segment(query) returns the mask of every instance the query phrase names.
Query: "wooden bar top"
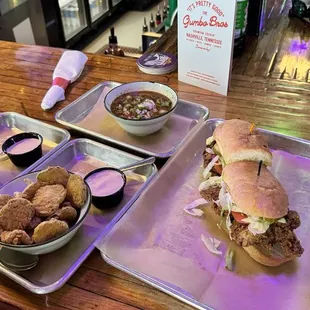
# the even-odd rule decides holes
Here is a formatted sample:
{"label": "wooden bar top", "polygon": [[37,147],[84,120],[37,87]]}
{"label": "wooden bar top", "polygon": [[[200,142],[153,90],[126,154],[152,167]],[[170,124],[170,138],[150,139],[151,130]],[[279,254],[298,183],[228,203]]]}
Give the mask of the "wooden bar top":
{"label": "wooden bar top", "polygon": [[[100,82],[111,80],[119,82],[143,81],[156,81],[169,85],[178,92],[180,98],[192,101],[207,106],[210,110],[210,117],[230,119],[239,118],[254,122],[257,126],[300,138],[310,139],[310,108],[309,104],[310,92],[309,83],[271,79],[233,74],[229,94],[225,97],[179,82],[176,73],[160,76],[147,75],[139,71],[134,59],[122,58],[100,55],[88,54],[89,58],[81,77],[67,89],[66,100],[57,104],[51,111],[43,111],[40,106],[41,100],[51,85],[53,71],[63,51],[55,48],[36,46],[27,46],[9,42],[0,42],[0,112],[13,111],[59,126],[54,119],[55,112],[64,107]],[[134,278],[107,265],[102,259],[96,249],[64,287],[53,293],[46,295],[36,295],[29,292],[4,276],[0,275],[0,309],[106,309],[190,309],[192,308],[162,293]]]}

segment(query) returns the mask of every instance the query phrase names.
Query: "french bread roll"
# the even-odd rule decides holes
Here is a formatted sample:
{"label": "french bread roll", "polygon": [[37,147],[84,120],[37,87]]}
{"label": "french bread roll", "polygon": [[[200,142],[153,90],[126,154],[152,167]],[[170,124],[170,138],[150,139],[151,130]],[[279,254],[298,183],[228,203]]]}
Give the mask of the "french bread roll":
{"label": "french bread roll", "polygon": [[289,203],[287,194],[282,186],[279,182],[265,166],[261,166],[260,176],[257,175],[259,166],[259,163],[255,162],[244,161],[242,162],[236,162],[224,167],[222,177],[234,202],[244,213],[249,215],[273,219],[284,217],[288,212],[288,207]]}
{"label": "french bread roll", "polygon": [[255,129],[251,130],[252,123],[237,119],[229,120],[222,123],[214,129],[213,137],[216,142],[217,153],[218,151],[223,159],[226,165],[238,161],[254,161],[258,162],[263,161],[264,165],[268,166],[272,166],[272,155],[268,147],[267,140],[264,135]]}
{"label": "french bread roll", "polygon": [[278,266],[293,259],[297,257],[296,256],[292,256],[286,257],[284,255],[281,251],[280,248],[278,251],[274,249],[270,250],[265,247],[261,246],[250,246],[248,247],[243,247],[244,250],[255,260],[259,263],[266,266],[273,266],[271,267]]}

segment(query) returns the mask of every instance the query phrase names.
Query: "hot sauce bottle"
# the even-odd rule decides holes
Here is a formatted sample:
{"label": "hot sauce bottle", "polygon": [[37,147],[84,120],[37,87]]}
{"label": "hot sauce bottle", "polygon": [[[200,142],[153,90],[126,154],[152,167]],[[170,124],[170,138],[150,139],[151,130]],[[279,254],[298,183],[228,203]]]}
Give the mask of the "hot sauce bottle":
{"label": "hot sauce bottle", "polygon": [[113,27],[109,29],[111,34],[109,37],[109,48],[105,50],[104,54],[112,54],[112,55],[124,57],[125,56],[123,51],[122,49],[118,47],[118,43],[116,35],[115,37],[114,27]]}
{"label": "hot sauce bottle", "polygon": [[158,8],[156,16],[156,25],[160,25],[161,23],[161,16],[159,6],[158,4]]}

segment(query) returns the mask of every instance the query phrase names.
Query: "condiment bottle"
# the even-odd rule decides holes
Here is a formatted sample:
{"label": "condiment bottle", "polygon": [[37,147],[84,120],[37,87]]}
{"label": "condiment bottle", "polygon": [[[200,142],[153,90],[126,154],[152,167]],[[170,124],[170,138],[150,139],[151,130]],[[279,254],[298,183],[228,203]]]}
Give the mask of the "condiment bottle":
{"label": "condiment bottle", "polygon": [[158,4],[158,8],[156,16],[156,25],[160,25],[161,23],[161,16],[159,6]]}
{"label": "condiment bottle", "polygon": [[166,3],[164,0],[164,7],[162,13],[162,17],[164,21],[167,17],[167,10]]}
{"label": "condiment bottle", "polygon": [[111,35],[109,37],[109,48],[103,53],[107,54],[111,54],[117,56],[121,56],[121,57],[125,56],[123,51],[122,49],[118,47],[118,43],[116,35],[115,37],[114,27],[110,28],[110,30]]}
{"label": "condiment bottle", "polygon": [[148,32],[148,27],[146,23],[146,19],[144,16],[144,23],[143,28],[143,32]]}
{"label": "condiment bottle", "polygon": [[155,22],[153,18],[153,13],[151,13],[150,28],[151,33],[153,30],[154,32],[155,26]]}

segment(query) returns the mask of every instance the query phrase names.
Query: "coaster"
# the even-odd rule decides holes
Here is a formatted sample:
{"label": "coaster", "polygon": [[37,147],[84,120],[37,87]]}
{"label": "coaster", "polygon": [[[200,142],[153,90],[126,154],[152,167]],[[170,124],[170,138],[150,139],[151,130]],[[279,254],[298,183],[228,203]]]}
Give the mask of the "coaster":
{"label": "coaster", "polygon": [[175,70],[177,66],[177,59],[175,55],[168,53],[152,53],[150,54],[146,54],[141,57],[137,60],[137,64],[140,70],[143,72],[150,74],[164,74],[169,73]]}

